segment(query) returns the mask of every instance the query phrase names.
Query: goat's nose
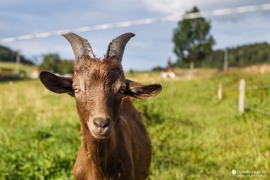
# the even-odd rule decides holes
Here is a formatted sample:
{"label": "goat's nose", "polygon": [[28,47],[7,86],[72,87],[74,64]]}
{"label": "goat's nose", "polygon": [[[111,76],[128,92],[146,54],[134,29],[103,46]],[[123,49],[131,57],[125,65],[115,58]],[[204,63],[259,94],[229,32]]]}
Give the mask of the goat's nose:
{"label": "goat's nose", "polygon": [[95,117],[93,121],[95,126],[97,127],[104,128],[108,127],[111,121],[110,118],[103,118],[97,117],[96,119]]}

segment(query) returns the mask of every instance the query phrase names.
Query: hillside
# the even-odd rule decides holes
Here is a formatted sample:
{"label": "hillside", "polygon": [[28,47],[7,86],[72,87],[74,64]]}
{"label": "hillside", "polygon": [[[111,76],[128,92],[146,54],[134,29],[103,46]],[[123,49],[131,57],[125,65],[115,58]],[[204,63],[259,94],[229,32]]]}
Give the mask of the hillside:
{"label": "hillside", "polygon": [[[258,43],[243,45],[235,47],[232,47],[227,49],[228,55],[228,65],[231,67],[241,67],[258,64],[270,64],[270,44],[269,44],[265,42],[261,42],[263,43]],[[218,68],[219,69],[223,68],[224,61],[225,49],[216,49],[218,50],[214,50],[212,54],[200,62],[195,65],[197,67]],[[186,64],[181,61],[177,61],[174,66],[183,67],[189,67],[189,64]]]}
{"label": "hillside", "polygon": [[[10,49],[10,48],[0,45],[0,61],[5,62],[16,62],[16,51]],[[34,64],[31,60],[27,59],[22,55],[21,54],[20,61],[23,64],[34,65]]]}

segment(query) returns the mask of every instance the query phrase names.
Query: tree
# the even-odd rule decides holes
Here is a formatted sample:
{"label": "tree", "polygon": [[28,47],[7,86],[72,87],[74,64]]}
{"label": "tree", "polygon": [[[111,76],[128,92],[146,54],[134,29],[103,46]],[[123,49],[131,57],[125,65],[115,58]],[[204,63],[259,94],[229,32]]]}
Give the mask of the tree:
{"label": "tree", "polygon": [[41,69],[51,71],[56,73],[60,72],[59,71],[57,63],[58,65],[60,61],[60,56],[56,53],[51,53],[43,55],[43,62],[40,66]]}
{"label": "tree", "polygon": [[[174,47],[174,51],[178,58],[179,58],[176,64],[181,64],[185,62],[190,64],[190,68],[193,69],[196,62],[202,60],[208,55],[212,52],[212,47],[215,43],[214,39],[209,33],[211,26],[209,21],[205,20],[205,18],[199,17],[201,18],[189,19],[185,19],[181,21],[179,21],[178,26],[174,31],[173,40],[173,41],[175,45]],[[191,11],[190,11],[185,14],[191,13],[195,13],[199,12],[199,10],[196,6],[194,7],[193,7]]]}
{"label": "tree", "polygon": [[56,53],[50,53],[43,56],[43,62],[40,66],[39,68],[42,70],[53,71],[51,72],[57,73],[62,75],[66,74],[70,74],[73,73],[73,65],[72,61],[68,60],[62,60],[58,54]]}
{"label": "tree", "polygon": [[[0,61],[9,62],[16,62],[16,58],[17,52],[7,47],[0,45]],[[34,64],[31,60],[27,59],[22,55],[20,53],[20,63],[25,64],[34,65]]]}

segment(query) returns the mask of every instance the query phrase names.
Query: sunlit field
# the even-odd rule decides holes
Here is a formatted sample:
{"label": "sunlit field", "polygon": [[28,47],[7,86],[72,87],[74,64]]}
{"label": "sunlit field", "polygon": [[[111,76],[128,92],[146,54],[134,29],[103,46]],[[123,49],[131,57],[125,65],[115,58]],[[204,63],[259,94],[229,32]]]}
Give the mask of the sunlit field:
{"label": "sunlit field", "polygon": [[[0,68],[4,68],[11,69],[15,72],[16,66],[16,64],[12,62],[1,62],[0,60]],[[19,67],[20,67],[20,71],[24,72],[28,74],[29,74],[31,73],[34,66],[22,64],[20,64]]]}
{"label": "sunlit field", "polygon": [[[162,84],[163,90],[160,95],[150,100],[136,100],[135,105],[142,114],[152,141],[153,151],[150,179],[156,180],[189,179],[233,179],[240,174],[232,174],[232,170],[268,171],[264,178],[269,177],[270,161],[270,88],[270,74],[261,75],[232,73],[228,74],[215,73],[210,76],[197,77],[193,79],[162,79],[159,73],[129,73],[127,77],[145,83],[157,82]],[[73,179],[72,170],[80,143],[80,127],[74,99],[68,95],[58,95],[46,90],[38,80],[21,81],[0,83],[0,179]],[[243,115],[239,115],[237,106],[238,96],[238,85],[241,78],[246,79],[246,111]],[[220,82],[223,82],[223,101],[217,101],[217,89]]]}

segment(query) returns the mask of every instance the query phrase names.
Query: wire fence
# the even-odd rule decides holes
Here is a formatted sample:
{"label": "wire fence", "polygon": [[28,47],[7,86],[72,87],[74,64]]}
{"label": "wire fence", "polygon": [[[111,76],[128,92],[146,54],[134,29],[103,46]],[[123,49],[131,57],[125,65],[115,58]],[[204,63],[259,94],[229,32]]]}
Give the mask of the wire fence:
{"label": "wire fence", "polygon": [[55,31],[45,32],[33,34],[28,34],[20,36],[4,38],[0,39],[0,43],[9,43],[18,41],[34,39],[41,38],[46,38],[51,36],[60,35],[64,33],[71,32],[77,33],[84,32],[101,30],[105,30],[114,28],[131,27],[129,26],[145,25],[164,22],[177,21],[187,19],[193,19],[203,17],[210,17],[223,16],[235,14],[249,13],[253,12],[266,11],[270,10],[270,2],[265,4],[245,6],[242,6],[234,8],[230,8],[218,9],[210,11],[203,11],[195,13],[191,13],[183,15],[184,14],[177,13],[166,16],[150,18],[139,19],[113,23],[108,23],[90,26],[86,26],[70,29],[59,30]]}
{"label": "wire fence", "polygon": [[270,85],[254,85],[246,86],[245,80],[243,79],[242,78],[239,82],[239,86],[238,87],[236,86],[224,87],[222,83],[221,82],[218,86],[217,96],[219,101],[222,101],[224,91],[226,88],[226,91],[238,91],[238,111],[240,115],[247,111],[251,111],[269,116],[270,116],[270,110],[260,109],[262,108],[253,107],[252,105],[245,103],[245,101],[248,97],[247,95],[247,91],[252,91],[261,90],[270,89]]}

